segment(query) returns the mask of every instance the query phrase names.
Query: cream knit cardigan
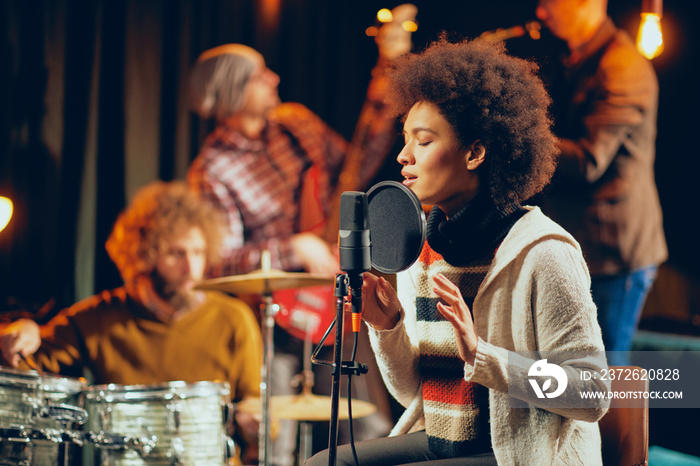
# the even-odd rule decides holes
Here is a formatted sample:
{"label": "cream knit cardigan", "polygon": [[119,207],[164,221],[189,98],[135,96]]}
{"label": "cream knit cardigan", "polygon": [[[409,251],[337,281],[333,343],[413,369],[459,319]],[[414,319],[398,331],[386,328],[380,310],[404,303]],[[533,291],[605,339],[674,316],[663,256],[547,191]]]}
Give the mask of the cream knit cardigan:
{"label": "cream knit cardigan", "polygon": [[[605,365],[603,345],[590,292],[590,277],[578,243],[564,230],[535,207],[527,207],[528,212],[516,222],[502,243],[478,292],[472,309],[479,341],[474,365],[465,364],[465,379],[481,384],[489,389],[490,427],[492,446],[498,463],[506,465],[602,465],[600,435],[597,422],[607,410],[609,402],[604,400],[585,408],[566,408],[566,398],[584,390],[609,391],[609,382],[579,380],[578,371],[599,370]],[[415,266],[399,274],[397,287],[403,310],[400,321],[392,330],[377,331],[369,326],[370,339],[384,380],[390,392],[406,409],[391,433],[396,435],[424,428],[422,393],[417,367],[418,353],[415,304],[416,274],[421,273],[420,266]],[[536,397],[528,381],[528,370],[534,362],[548,355],[572,355],[559,365],[570,375],[566,391],[560,398],[540,400]],[[522,407],[513,407],[508,394],[523,401]]]}

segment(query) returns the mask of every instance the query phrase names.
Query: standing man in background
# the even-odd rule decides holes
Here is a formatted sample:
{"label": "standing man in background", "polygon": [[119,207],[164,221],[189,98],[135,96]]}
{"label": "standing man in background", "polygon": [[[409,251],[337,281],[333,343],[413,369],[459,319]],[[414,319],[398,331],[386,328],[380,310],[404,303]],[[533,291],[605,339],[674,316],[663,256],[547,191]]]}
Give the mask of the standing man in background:
{"label": "standing man in background", "polygon": [[592,292],[605,345],[611,366],[629,364],[628,354],[646,297],[656,275],[658,267],[668,256],[654,171],[658,83],[652,64],[638,53],[630,36],[616,27],[608,16],[606,0],[539,0],[536,12],[538,18],[552,34],[566,43],[569,54],[554,66],[555,71],[544,79],[550,83],[556,134],[559,138],[560,157],[556,174],[542,201],[543,210],[564,227],[580,242],[592,275]]}

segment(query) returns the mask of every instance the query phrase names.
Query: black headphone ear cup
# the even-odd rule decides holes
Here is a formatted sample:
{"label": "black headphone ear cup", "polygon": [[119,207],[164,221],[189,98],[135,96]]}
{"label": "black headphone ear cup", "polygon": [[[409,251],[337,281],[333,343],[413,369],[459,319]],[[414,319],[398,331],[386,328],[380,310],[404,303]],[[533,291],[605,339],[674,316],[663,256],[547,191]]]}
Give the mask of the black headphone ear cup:
{"label": "black headphone ear cup", "polygon": [[382,273],[393,274],[407,269],[418,259],[426,238],[426,222],[425,215],[419,200],[413,192],[402,184],[395,181],[383,181],[373,186],[367,193],[369,222],[371,246],[371,259],[372,267]]}

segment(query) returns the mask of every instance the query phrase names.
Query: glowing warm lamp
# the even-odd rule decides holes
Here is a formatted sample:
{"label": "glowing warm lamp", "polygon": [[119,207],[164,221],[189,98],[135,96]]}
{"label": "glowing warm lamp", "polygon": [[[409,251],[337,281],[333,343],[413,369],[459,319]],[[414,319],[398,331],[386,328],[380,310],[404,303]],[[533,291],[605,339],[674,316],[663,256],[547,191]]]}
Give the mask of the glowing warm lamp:
{"label": "glowing warm lamp", "polygon": [[[392,11],[386,8],[382,8],[377,12],[376,17],[379,24],[368,27],[365,31],[366,36],[374,37],[378,35],[380,27],[384,24],[392,23],[395,19]],[[401,27],[404,31],[412,33],[417,31],[418,27],[417,23],[414,21],[409,19],[401,22]],[[407,4],[396,8],[401,8],[405,6],[409,6],[413,7],[413,5]]]}
{"label": "glowing warm lamp", "polygon": [[662,4],[662,0],[643,0],[642,4],[641,21],[637,37],[636,44],[638,51],[648,59],[652,59],[660,55],[663,50],[663,40],[661,28]]}
{"label": "glowing warm lamp", "polygon": [[377,14],[377,18],[380,22],[384,23],[388,23],[392,21],[393,19],[393,15],[390,9],[383,8],[379,10]]}
{"label": "glowing warm lamp", "polygon": [[408,32],[416,32],[418,28],[418,26],[415,22],[410,20],[407,20],[402,23],[402,29]]}
{"label": "glowing warm lamp", "polygon": [[379,29],[377,26],[371,26],[367,28],[365,32],[367,36],[374,37],[378,35]]}
{"label": "glowing warm lamp", "polygon": [[9,222],[13,212],[13,205],[12,201],[8,198],[0,195],[0,232],[4,229]]}

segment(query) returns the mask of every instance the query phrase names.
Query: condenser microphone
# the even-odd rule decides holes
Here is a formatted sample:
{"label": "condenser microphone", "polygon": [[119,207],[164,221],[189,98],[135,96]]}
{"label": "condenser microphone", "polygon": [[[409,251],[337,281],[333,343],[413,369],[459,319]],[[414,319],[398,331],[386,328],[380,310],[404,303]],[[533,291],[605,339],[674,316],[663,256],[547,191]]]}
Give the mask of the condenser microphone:
{"label": "condenser microphone", "polygon": [[341,193],[339,219],[339,237],[338,241],[340,269],[348,273],[360,273],[371,270],[371,250],[367,195],[361,192],[348,191]]}
{"label": "condenser microphone", "polygon": [[340,269],[347,273],[350,288],[352,315],[352,326],[353,332],[359,332],[361,327],[362,289],[363,280],[362,273],[371,270],[371,247],[367,195],[361,192],[349,191],[342,193],[340,198],[339,227],[339,236],[338,240]]}

